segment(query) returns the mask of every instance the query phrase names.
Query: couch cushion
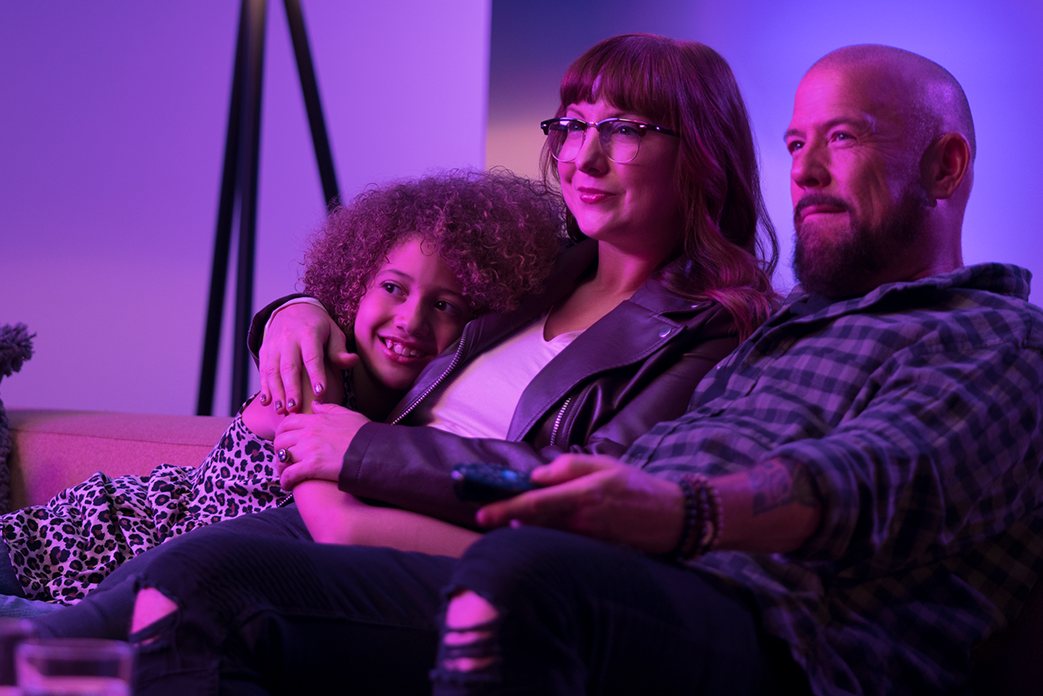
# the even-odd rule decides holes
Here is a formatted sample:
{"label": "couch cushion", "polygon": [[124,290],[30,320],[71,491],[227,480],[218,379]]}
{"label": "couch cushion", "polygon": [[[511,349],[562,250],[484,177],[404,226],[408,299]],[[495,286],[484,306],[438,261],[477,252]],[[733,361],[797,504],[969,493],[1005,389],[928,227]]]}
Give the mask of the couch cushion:
{"label": "couch cushion", "polygon": [[56,492],[83,480],[98,470],[110,475],[149,473],[157,464],[166,463],[194,466],[202,462],[231,421],[231,417],[189,416],[82,411],[14,409],[8,413],[14,442],[11,457],[12,507],[44,503]]}

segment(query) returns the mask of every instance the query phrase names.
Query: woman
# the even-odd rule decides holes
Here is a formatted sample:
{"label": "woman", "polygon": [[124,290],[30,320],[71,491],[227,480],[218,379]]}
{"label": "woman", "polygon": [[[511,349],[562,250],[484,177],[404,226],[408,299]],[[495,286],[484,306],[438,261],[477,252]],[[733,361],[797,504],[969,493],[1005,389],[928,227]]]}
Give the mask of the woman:
{"label": "woman", "polygon": [[[769,281],[776,254],[774,231],[764,211],[753,142],[745,108],[728,65],[708,47],[633,35],[602,43],[574,62],[562,81],[560,106],[554,118],[541,124],[549,137],[541,159],[546,177],[558,179],[567,206],[569,230],[583,241],[563,255],[547,290],[512,313],[489,316],[468,325],[456,349],[434,361],[391,415],[390,424],[370,423],[359,414],[341,411],[288,419],[275,441],[291,460],[281,477],[287,488],[307,479],[337,480],[347,492],[460,524],[473,525],[474,505],[456,500],[448,473],[457,462],[492,461],[527,471],[566,451],[617,455],[654,424],[682,413],[699,378],[769,314],[774,298]],[[320,364],[325,347],[340,341],[335,325],[314,306],[294,305],[278,312],[261,352],[262,394],[278,401],[299,400],[296,355],[303,355],[305,365]],[[372,542],[402,545],[379,529]],[[364,519],[355,518],[354,527],[366,542]],[[296,371],[283,374],[277,368],[289,365]],[[404,429],[398,425],[433,426]]]}
{"label": "woman", "polygon": [[[564,77],[558,114],[543,124],[548,135],[543,164],[560,182],[573,228],[589,238],[564,255],[550,289],[515,312],[471,322],[454,352],[435,360],[396,411],[399,424],[433,424],[432,429],[376,424],[348,411],[289,417],[275,439],[291,461],[281,480],[288,485],[315,478],[337,479],[347,492],[472,525],[473,506],[454,500],[448,468],[461,460],[493,460],[527,470],[564,450],[618,453],[652,423],[681,413],[698,377],[768,313],[773,299],[768,277],[775,257],[774,236],[763,210],[748,117],[729,67],[705,45],[631,34],[606,40],[579,57]],[[454,559],[375,548],[304,544],[291,540],[255,537],[240,544],[225,538],[226,530],[212,528],[157,555],[141,575],[133,638],[141,643],[139,693],[222,687],[307,691],[340,680],[357,692],[425,692],[437,645],[441,591],[454,569]],[[272,325],[277,348],[266,347],[265,366],[281,363],[284,353],[315,356],[314,346],[337,342],[311,308],[293,306],[280,311]],[[276,399],[293,397],[269,371],[263,388]],[[759,228],[770,252],[764,261],[756,256]],[[537,351],[544,355],[532,365],[517,364]]]}

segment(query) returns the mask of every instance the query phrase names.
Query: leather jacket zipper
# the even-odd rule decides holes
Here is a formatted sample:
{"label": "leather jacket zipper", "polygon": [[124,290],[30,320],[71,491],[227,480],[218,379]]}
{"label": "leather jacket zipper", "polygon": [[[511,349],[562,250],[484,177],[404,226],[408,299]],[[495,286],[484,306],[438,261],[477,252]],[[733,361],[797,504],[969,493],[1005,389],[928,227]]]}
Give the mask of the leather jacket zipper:
{"label": "leather jacket zipper", "polygon": [[573,397],[566,398],[555,418],[549,439],[549,443],[551,446],[555,445],[558,434],[567,409]]}
{"label": "leather jacket zipper", "polygon": [[466,336],[461,336],[452,360],[445,370],[429,386],[394,419],[389,424],[398,424],[416,408],[422,401],[428,397],[433,390],[437,388],[456,367],[460,362],[466,341]]}

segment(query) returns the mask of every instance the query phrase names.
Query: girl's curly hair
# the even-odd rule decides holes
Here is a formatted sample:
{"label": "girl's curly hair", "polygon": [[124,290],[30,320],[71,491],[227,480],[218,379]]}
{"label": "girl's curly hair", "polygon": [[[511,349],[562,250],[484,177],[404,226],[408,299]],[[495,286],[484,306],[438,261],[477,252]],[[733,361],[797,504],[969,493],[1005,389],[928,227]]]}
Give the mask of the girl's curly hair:
{"label": "girl's curly hair", "polygon": [[305,255],[302,280],[305,292],[320,300],[349,337],[360,300],[391,249],[400,242],[417,237],[436,250],[459,281],[473,313],[513,309],[523,295],[540,291],[564,240],[564,207],[559,195],[542,183],[521,177],[501,168],[488,171],[452,170],[412,180],[404,180],[366,189],[348,204],[335,208],[311,239]]}

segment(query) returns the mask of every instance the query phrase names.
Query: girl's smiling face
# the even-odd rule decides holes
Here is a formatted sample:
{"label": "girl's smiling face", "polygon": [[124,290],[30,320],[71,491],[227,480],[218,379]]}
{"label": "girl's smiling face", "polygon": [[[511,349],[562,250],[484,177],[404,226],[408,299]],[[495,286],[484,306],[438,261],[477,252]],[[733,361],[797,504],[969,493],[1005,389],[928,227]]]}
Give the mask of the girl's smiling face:
{"label": "girl's smiling face", "polygon": [[424,367],[458,338],[471,315],[459,281],[436,251],[426,249],[421,237],[415,236],[393,246],[372,278],[359,304],[353,330],[357,354],[368,378],[361,382],[357,374],[355,379],[356,395],[363,399],[367,396],[358,392],[367,388],[404,391],[410,387]]}

